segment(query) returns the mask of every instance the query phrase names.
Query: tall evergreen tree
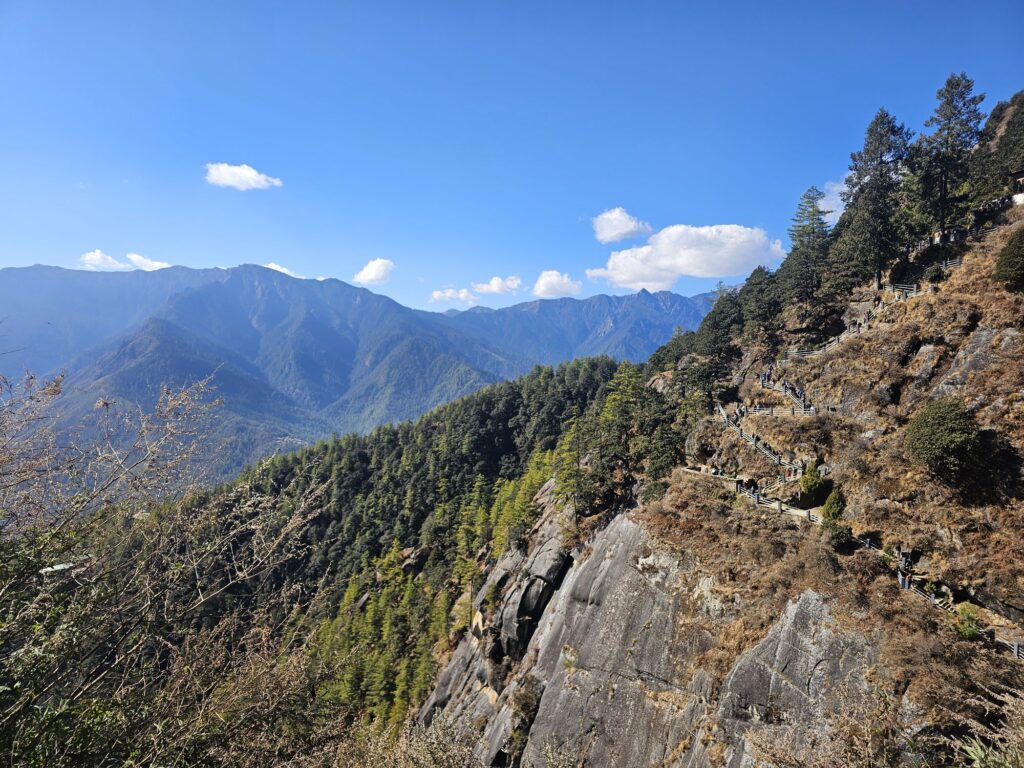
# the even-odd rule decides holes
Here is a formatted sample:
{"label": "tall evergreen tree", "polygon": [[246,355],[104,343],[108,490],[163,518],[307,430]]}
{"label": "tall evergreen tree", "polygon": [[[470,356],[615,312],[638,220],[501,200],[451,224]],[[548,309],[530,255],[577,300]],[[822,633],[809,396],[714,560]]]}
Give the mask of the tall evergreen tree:
{"label": "tall evergreen tree", "polygon": [[802,194],[788,231],[793,250],[804,249],[816,251],[826,247],[829,231],[829,227],[825,217],[832,212],[822,208],[821,204],[825,197],[825,193],[815,186],[811,186]]}
{"label": "tall evergreen tree", "polygon": [[902,246],[898,219],[900,185],[907,160],[912,133],[883,108],[878,111],[866,130],[863,149],[851,154],[851,162],[842,198],[846,206],[844,225],[830,253],[830,264],[827,293],[834,296],[845,296],[853,286],[879,274],[882,269],[898,257]]}
{"label": "tall evergreen tree", "polygon": [[781,298],[787,302],[804,302],[810,300],[819,286],[827,255],[830,231],[826,216],[831,212],[823,209],[821,204],[825,196],[819,188],[811,186],[801,197],[788,232],[791,242],[791,252],[777,273]]}
{"label": "tall evergreen tree", "polygon": [[778,324],[778,316],[781,309],[778,301],[776,281],[773,274],[766,267],[758,266],[750,274],[739,293],[739,300],[742,310],[744,326],[744,335],[749,339],[755,340],[764,337],[771,337]]}
{"label": "tall evergreen tree", "polygon": [[974,94],[974,81],[963,72],[951,74],[936,95],[939,102],[934,113],[924,125],[935,130],[924,138],[924,189],[926,207],[942,231],[961,214],[967,196],[963,188],[968,176],[967,161],[981,134],[981,127],[984,114],[979,108],[985,94]]}

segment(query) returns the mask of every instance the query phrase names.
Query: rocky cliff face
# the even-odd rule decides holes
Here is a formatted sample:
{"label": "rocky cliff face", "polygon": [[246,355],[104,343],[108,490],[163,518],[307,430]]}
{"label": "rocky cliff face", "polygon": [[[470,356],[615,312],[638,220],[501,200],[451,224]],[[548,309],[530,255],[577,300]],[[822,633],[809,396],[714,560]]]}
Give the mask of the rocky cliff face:
{"label": "rocky cliff face", "polygon": [[444,714],[477,734],[477,754],[486,765],[543,764],[545,746],[565,747],[587,766],[751,766],[748,732],[779,727],[826,731],[838,692],[863,689],[862,675],[874,656],[864,637],[838,629],[825,598],[811,590],[796,595],[765,637],[739,656],[723,679],[694,662],[716,641],[700,623],[728,623],[740,606],[723,603],[693,566],[698,554],[671,552],[659,545],[635,513],[619,514],[585,546],[568,552],[563,541],[568,520],[552,499],[550,484],[538,496],[543,512],[532,533],[528,550],[508,552],[495,566],[476,598],[477,616],[472,632],[463,639],[420,715],[426,722]]}

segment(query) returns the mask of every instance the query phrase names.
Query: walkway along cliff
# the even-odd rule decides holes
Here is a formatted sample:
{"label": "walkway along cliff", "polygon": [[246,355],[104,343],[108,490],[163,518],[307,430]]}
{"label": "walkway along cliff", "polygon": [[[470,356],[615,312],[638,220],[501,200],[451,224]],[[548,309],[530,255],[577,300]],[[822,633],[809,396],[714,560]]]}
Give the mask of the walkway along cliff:
{"label": "walkway along cliff", "polygon": [[[869,668],[905,679],[907,717],[922,724],[939,722],[937,689],[949,696],[1000,680],[1021,680],[1022,634],[1005,583],[1019,575],[1020,560],[986,568],[986,554],[961,534],[948,535],[930,510],[961,505],[965,519],[983,510],[964,506],[892,453],[905,427],[905,417],[922,399],[963,384],[965,374],[995,373],[992,390],[978,393],[1001,409],[1020,402],[1022,338],[1003,298],[991,305],[988,277],[996,232],[989,231],[964,260],[942,262],[946,281],[937,287],[890,285],[877,290],[869,312],[819,348],[793,351],[757,370],[758,350],[743,350],[747,375],[740,390],[785,398],[786,405],[754,402],[715,404],[715,415],[701,426],[698,441],[707,443],[697,469],[676,468],[666,501],[622,511],[580,539],[572,532],[592,511],[560,506],[551,483],[538,496],[539,517],[523,548],[509,551],[491,568],[474,598],[472,630],[461,640],[420,715],[424,721],[450,716],[478,735],[477,755],[488,765],[542,764],[545,747],[564,746],[589,765],[749,766],[764,738],[808,739],[831,730],[831,715],[867,695]],[[849,552],[836,557],[821,542],[822,512],[786,501],[789,490],[817,462],[815,469],[850,495],[844,521],[855,528]],[[743,472],[747,454],[714,441],[722,427],[773,469],[758,486],[717,466],[726,458]],[[980,638],[966,640],[955,633],[968,602],[979,608]],[[880,409],[876,399],[905,357],[913,373]],[[831,440],[793,449],[784,438],[825,432]],[[948,349],[929,351],[930,322],[947,334]],[[1004,513],[1017,520],[1023,511],[1015,497]],[[914,365],[920,358],[933,361],[926,376]],[[912,348],[886,352],[909,339]]]}

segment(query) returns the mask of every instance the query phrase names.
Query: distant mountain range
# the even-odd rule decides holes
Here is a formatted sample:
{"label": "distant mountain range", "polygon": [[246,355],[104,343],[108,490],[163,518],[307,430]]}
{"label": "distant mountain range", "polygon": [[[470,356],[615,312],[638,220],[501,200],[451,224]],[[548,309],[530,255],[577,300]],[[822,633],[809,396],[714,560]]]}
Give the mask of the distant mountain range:
{"label": "distant mountain range", "polygon": [[13,379],[27,371],[42,374],[67,372],[63,409],[67,423],[81,421],[101,398],[150,406],[164,383],[176,388],[211,375],[224,404],[216,437],[227,439],[218,471],[231,472],[248,461],[336,432],[362,431],[390,421],[414,417],[439,404],[527,371],[535,364],[552,364],[583,356],[605,354],[621,359],[644,360],[678,328],[694,329],[712,306],[714,294],[685,297],[668,292],[532,301],[501,309],[474,308],[463,312],[434,313],[406,308],[391,299],[337,280],[303,281],[263,267],[247,265],[225,270],[175,267],[153,272],[88,272],[41,266],[0,269],[0,373]]}

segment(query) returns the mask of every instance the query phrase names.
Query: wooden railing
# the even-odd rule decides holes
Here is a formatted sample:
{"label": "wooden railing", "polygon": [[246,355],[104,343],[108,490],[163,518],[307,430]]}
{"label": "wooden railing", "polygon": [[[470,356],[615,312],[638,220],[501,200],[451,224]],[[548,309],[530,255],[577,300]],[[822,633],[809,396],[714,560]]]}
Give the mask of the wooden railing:
{"label": "wooden railing", "polygon": [[744,429],[738,422],[731,419],[720,403],[716,402],[716,409],[726,427],[734,431],[745,441],[777,465],[784,467],[798,474],[803,474],[803,466],[785,459],[781,453],[775,451],[765,444],[763,440],[756,434]]}

